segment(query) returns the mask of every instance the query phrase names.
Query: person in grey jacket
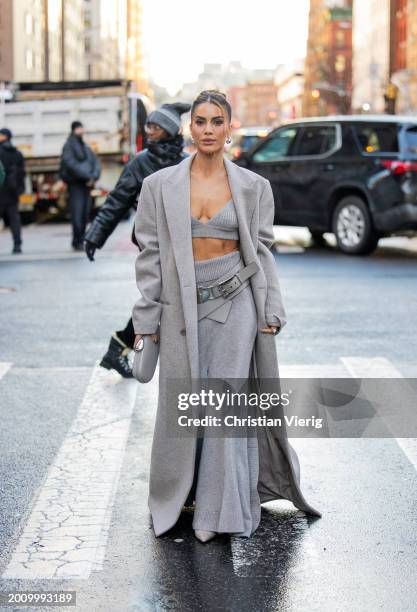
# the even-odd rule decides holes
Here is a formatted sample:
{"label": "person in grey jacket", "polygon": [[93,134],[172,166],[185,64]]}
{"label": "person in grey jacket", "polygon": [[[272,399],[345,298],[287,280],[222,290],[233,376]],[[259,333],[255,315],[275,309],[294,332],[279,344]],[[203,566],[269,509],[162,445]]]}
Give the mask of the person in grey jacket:
{"label": "person in grey jacket", "polygon": [[68,185],[70,213],[73,231],[72,246],[74,250],[84,250],[83,241],[91,204],[90,192],[100,175],[101,171],[99,160],[92,150],[83,140],[84,128],[80,121],[74,121],[71,125],[71,133],[64,146],[61,157],[60,178]]}

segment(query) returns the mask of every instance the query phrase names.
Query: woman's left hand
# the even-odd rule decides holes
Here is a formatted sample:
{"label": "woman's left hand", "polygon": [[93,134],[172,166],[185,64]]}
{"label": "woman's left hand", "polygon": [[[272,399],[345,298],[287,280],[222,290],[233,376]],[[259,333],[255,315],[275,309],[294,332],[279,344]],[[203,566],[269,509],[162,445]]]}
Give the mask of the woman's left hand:
{"label": "woman's left hand", "polygon": [[277,326],[268,326],[270,327],[262,328],[261,328],[260,332],[267,333],[276,334],[276,332],[278,328]]}

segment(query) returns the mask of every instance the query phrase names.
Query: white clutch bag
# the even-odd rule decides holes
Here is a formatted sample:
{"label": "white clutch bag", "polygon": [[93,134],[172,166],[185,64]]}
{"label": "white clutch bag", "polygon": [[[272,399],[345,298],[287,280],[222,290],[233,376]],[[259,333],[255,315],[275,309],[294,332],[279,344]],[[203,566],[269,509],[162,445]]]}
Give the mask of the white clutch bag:
{"label": "white clutch bag", "polygon": [[132,369],[132,373],[134,377],[138,382],[145,383],[149,382],[153,378],[155,371],[159,355],[159,344],[160,340],[159,335],[159,327],[157,334],[158,338],[158,342],[156,343],[151,339],[150,335],[143,335],[136,346]]}

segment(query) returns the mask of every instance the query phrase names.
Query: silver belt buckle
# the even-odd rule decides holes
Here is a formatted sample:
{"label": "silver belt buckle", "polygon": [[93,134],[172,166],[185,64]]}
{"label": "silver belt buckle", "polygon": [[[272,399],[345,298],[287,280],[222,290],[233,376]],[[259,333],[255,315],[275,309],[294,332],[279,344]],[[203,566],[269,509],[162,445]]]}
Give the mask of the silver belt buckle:
{"label": "silver belt buckle", "polygon": [[[220,293],[221,293],[223,297],[227,297],[227,295],[228,295],[236,289],[242,284],[242,282],[239,277],[235,273],[231,278],[225,281],[224,281],[218,285]],[[228,288],[227,286],[228,284],[229,286]]]}

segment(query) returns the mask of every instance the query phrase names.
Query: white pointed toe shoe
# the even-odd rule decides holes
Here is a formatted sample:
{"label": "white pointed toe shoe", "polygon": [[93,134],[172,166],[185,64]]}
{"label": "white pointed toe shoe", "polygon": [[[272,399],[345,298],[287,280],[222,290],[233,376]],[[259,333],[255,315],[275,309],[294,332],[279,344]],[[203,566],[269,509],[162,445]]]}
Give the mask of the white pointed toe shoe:
{"label": "white pointed toe shoe", "polygon": [[195,537],[202,542],[206,542],[214,538],[217,534],[217,532],[210,531],[196,530],[195,531]]}

